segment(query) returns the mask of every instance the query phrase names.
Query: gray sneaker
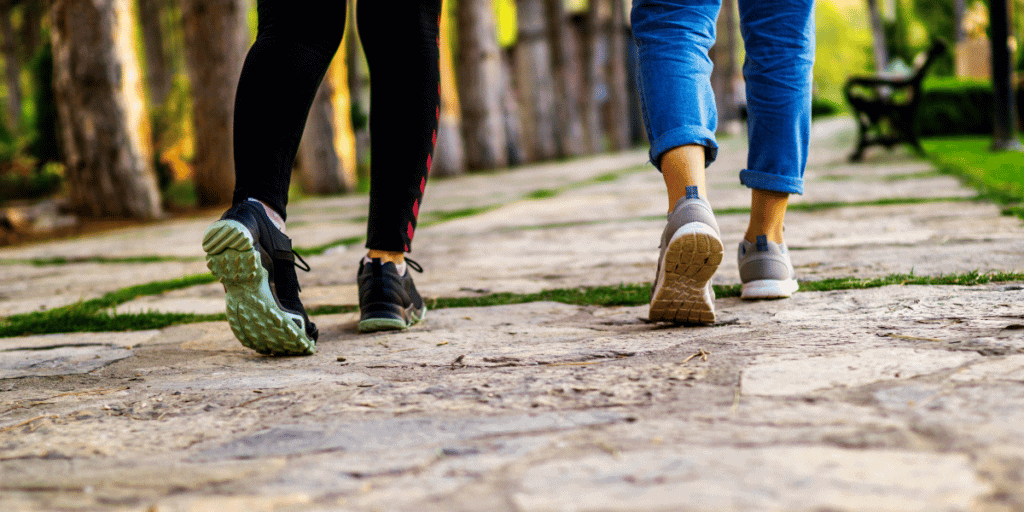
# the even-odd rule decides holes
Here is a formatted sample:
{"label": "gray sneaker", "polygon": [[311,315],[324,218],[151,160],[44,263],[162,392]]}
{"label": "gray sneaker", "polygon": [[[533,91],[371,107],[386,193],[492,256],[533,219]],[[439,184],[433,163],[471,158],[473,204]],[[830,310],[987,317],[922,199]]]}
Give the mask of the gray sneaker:
{"label": "gray sneaker", "polygon": [[715,322],[714,297],[711,279],[722,259],[723,247],[719,230],[709,203],[697,195],[696,187],[687,187],[687,196],[678,201],[667,218],[668,222],[663,232],[657,273],[652,288],[649,316],[650,321],[698,324],[711,324]]}
{"label": "gray sneaker", "polygon": [[743,240],[739,243],[738,258],[738,263],[742,285],[741,299],[769,299],[790,297],[798,288],[798,284],[794,277],[794,271],[787,248],[784,243],[780,244],[768,241],[764,235],[758,235],[754,244]]}

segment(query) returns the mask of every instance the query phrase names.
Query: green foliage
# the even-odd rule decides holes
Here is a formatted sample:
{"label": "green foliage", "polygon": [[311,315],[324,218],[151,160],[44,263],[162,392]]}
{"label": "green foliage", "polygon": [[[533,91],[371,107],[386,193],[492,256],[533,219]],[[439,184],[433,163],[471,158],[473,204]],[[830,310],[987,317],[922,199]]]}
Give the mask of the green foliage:
{"label": "green foliage", "polygon": [[815,7],[816,23],[816,51],[814,69],[815,98],[841,105],[844,101],[842,89],[849,76],[869,74],[872,67],[872,57],[871,36],[868,24],[868,16],[863,2],[840,4],[836,2],[817,2]]}
{"label": "green foliage", "polygon": [[923,146],[932,160],[945,172],[956,175],[980,191],[982,195],[1007,206],[1005,213],[1024,217],[1024,174],[1024,153],[1016,152],[994,152],[989,149],[992,142],[991,137],[973,136],[975,137],[954,137],[928,139],[923,142]]}
{"label": "green foliage", "polygon": [[[949,0],[940,1],[932,0],[913,0],[913,11],[918,21],[928,29],[930,37],[940,37],[949,42],[956,41],[956,29],[953,18],[953,2]],[[954,51],[951,47],[934,63],[930,73],[934,76],[950,76],[954,74]]]}
{"label": "green foliage", "polygon": [[168,179],[167,183],[161,183],[162,200],[165,207],[171,210],[191,209],[197,206],[197,196],[193,180],[176,180]]}
{"label": "green foliage", "polygon": [[48,196],[59,189],[63,180],[62,165],[52,162],[40,169],[26,174],[11,172],[0,175],[0,202],[14,199],[31,199]]}
{"label": "green foliage", "polygon": [[925,80],[918,119],[920,134],[924,136],[940,136],[991,133],[993,128],[993,96],[991,84],[987,81],[950,78],[932,78]]}
{"label": "green foliage", "polygon": [[[51,44],[47,43],[43,45],[29,63],[30,72],[32,79],[32,92],[31,109],[27,109],[32,111],[30,125],[32,131],[28,151],[40,164],[53,161],[61,161],[60,147],[57,133],[58,121],[58,115],[55,98],[52,86],[53,80],[53,57]],[[43,39],[48,42],[50,38],[44,34]]]}
{"label": "green foliage", "polygon": [[812,100],[812,109],[811,107],[812,118],[836,115],[838,113],[844,110],[844,106],[842,104],[834,102],[826,98],[814,97]]}

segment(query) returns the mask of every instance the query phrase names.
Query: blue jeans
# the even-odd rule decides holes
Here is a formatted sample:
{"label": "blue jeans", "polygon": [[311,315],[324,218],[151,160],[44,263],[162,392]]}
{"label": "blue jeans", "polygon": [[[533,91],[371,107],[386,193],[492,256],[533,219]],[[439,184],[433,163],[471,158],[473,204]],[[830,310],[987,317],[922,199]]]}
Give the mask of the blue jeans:
{"label": "blue jeans", "polygon": [[[740,172],[740,182],[753,189],[799,194],[803,192],[803,176],[806,165],[811,113],[812,72],[815,46],[813,0],[739,0],[740,25],[746,52],[743,72],[746,83],[749,146],[747,168]],[[651,144],[650,155],[652,163],[660,169],[660,158],[668,151],[681,145],[696,144],[705,146],[707,165],[716,159],[718,147],[715,137],[717,113],[710,81],[712,65],[707,52],[715,41],[715,24],[722,0],[634,0],[631,20],[633,33],[639,50],[640,84],[645,122]]]}

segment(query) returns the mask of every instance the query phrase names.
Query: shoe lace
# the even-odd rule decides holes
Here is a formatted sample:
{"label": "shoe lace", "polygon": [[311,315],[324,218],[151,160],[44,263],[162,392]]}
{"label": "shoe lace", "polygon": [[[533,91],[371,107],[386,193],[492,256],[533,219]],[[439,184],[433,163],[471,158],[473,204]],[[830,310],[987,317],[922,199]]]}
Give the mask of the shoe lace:
{"label": "shoe lace", "polygon": [[406,257],[404,260],[409,268],[411,268],[419,273],[423,273],[423,269],[421,265],[417,262],[411,259]]}
{"label": "shoe lace", "polygon": [[[298,261],[293,260],[294,266],[304,271],[308,273],[311,269],[310,265],[303,259],[299,253],[292,249],[293,254]],[[299,264],[301,261],[302,265]]]}

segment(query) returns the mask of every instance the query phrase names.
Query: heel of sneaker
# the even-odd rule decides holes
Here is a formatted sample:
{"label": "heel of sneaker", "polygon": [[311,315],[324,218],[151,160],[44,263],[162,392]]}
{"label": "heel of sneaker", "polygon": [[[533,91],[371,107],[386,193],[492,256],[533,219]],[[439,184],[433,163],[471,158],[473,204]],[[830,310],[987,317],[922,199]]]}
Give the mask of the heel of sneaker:
{"label": "heel of sneaker", "polygon": [[724,247],[714,228],[702,222],[692,222],[680,227],[673,235],[665,255],[665,273],[675,273],[697,281],[702,281],[702,285],[711,279],[723,259]]}
{"label": "heel of sneaker", "polygon": [[715,229],[702,222],[691,222],[677,229],[670,241],[661,268],[657,288],[653,291],[649,311],[649,320],[690,324],[713,324],[716,318],[714,310],[714,294],[710,282],[722,260],[723,254],[723,245]]}
{"label": "heel of sneaker", "polygon": [[788,298],[799,289],[798,282],[794,279],[778,280],[768,279],[747,282],[742,284],[741,293],[741,298],[746,300],[769,299]]}

